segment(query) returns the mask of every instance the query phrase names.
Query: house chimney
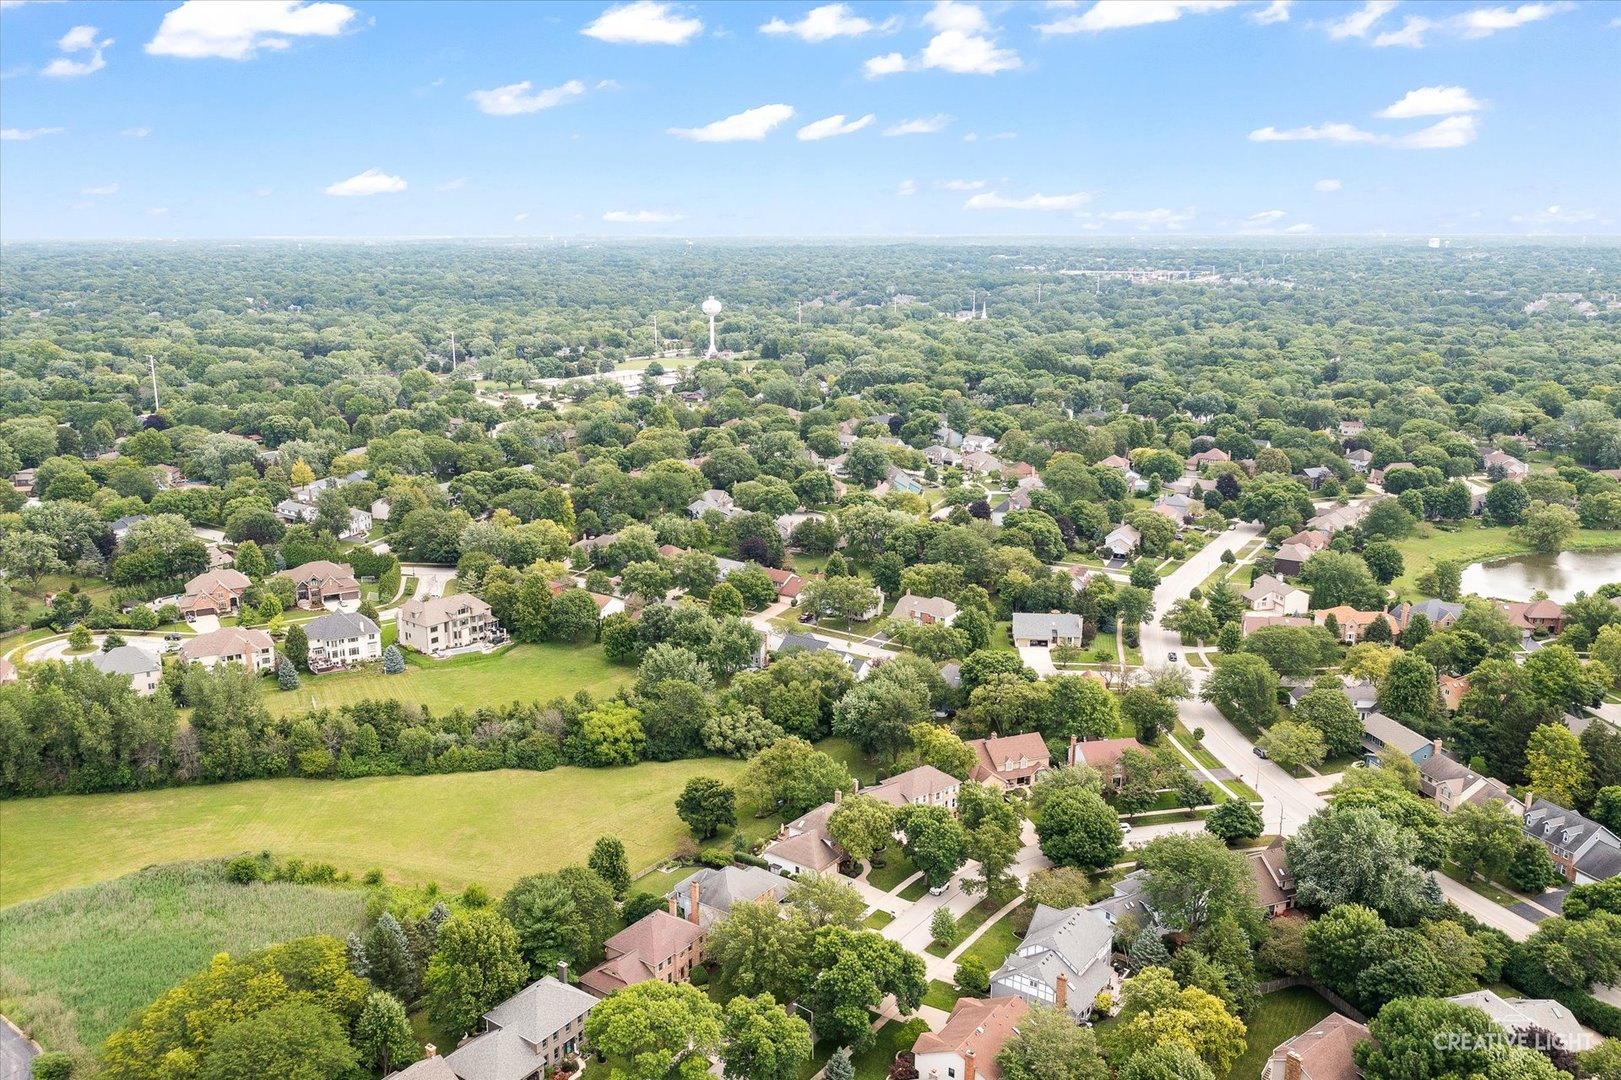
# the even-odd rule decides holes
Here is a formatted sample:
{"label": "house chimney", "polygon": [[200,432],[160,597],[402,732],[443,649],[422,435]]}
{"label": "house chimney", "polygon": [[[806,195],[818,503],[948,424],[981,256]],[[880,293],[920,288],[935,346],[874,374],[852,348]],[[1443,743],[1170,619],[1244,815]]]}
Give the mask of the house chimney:
{"label": "house chimney", "polygon": [[1057,1008],[1062,1009],[1066,1007],[1069,987],[1069,982],[1067,974],[1062,972],[1057,976],[1055,1004]]}
{"label": "house chimney", "polygon": [[668,912],[671,916],[675,916],[678,914],[677,907],[677,899],[673,894],[668,897]]}
{"label": "house chimney", "polygon": [[833,801],[836,806],[842,803],[842,789],[835,789],[833,797]]}
{"label": "house chimney", "polygon": [[436,1044],[428,1043],[423,1046],[424,1053],[426,1058],[433,1058],[437,1056],[437,1049]]}
{"label": "house chimney", "polygon": [[693,925],[699,925],[699,906],[700,886],[697,880],[690,882],[689,894],[690,898],[688,918]]}
{"label": "house chimney", "polygon": [[1304,1080],[1303,1060],[1299,1052],[1295,1050],[1289,1050],[1286,1054],[1284,1067],[1283,1080]]}
{"label": "house chimney", "polygon": [[558,960],[556,967],[556,976],[558,981],[566,986],[569,982],[568,973],[568,963],[564,960]]}
{"label": "house chimney", "polygon": [[970,1048],[964,1051],[964,1080],[976,1080],[976,1058],[974,1049]]}
{"label": "house chimney", "polygon": [[1523,805],[1524,811],[1528,812],[1532,810],[1535,796],[1534,792],[1528,790],[1524,796]]}
{"label": "house chimney", "polygon": [[1434,755],[1438,757],[1442,754],[1442,739],[1438,737],[1432,740],[1432,750]]}

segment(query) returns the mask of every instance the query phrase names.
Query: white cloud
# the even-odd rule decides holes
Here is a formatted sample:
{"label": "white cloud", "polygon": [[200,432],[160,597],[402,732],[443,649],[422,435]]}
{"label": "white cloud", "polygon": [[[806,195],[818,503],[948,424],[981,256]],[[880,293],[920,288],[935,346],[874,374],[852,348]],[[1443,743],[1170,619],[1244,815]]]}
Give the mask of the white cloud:
{"label": "white cloud", "polygon": [[165,207],[152,207],[145,212],[150,216],[157,217],[166,216],[169,212],[169,208]]}
{"label": "white cloud", "polygon": [[1342,182],[1338,179],[1330,178],[1326,178],[1317,181],[1314,185],[1314,191],[1325,193],[1340,191],[1342,187]]}
{"label": "white cloud", "polygon": [[191,59],[213,57],[237,60],[253,59],[259,49],[283,50],[290,47],[290,38],[304,36],[337,36],[348,30],[359,13],[344,4],[331,2],[306,3],[299,0],[237,0],[231,3],[218,3],[211,0],[188,0],[165,15],[155,36],[145,47],[147,53]]}
{"label": "white cloud", "polygon": [[1407,16],[1399,29],[1381,33],[1373,39],[1372,44],[1376,47],[1398,47],[1421,48],[1426,44],[1424,36],[1437,25],[1433,20],[1420,16]]}
{"label": "white cloud", "polygon": [[1279,130],[1271,125],[1251,132],[1248,137],[1250,141],[1263,142],[1302,141],[1326,141],[1346,143],[1371,143],[1384,141],[1386,137],[1375,133],[1359,129],[1353,125],[1344,123],[1329,123],[1318,126],[1310,125],[1292,129]]}
{"label": "white cloud", "polygon": [[372,168],[345,180],[333,183],[324,189],[325,194],[336,196],[367,196],[402,192],[407,189],[407,182],[400,177],[384,173],[380,169]]}
{"label": "white cloud", "polygon": [[1248,223],[1262,225],[1273,224],[1288,216],[1288,212],[1281,210],[1269,210],[1252,214],[1246,219]]}
{"label": "white cloud", "polygon": [[797,138],[801,141],[816,141],[852,133],[867,127],[875,121],[875,114],[867,114],[855,120],[847,121],[845,114],[836,114],[810,123],[798,129]]}
{"label": "white cloud", "polygon": [[556,87],[535,91],[532,82],[526,81],[486,90],[475,90],[467,96],[484,113],[495,116],[509,116],[529,114],[557,106],[582,95],[586,92],[584,84],[578,80],[570,80]]}
{"label": "white cloud", "polygon": [[916,195],[919,189],[917,184],[914,180],[908,179],[900,182],[896,188],[896,195],[901,196],[911,196]]}
{"label": "white cloud", "polygon": [[794,107],[784,104],[770,104],[753,108],[697,128],[670,128],[670,134],[700,142],[756,141],[764,139],[771,131],[795,115]]}
{"label": "white cloud", "polygon": [[1314,232],[1316,229],[1315,225],[1305,222],[1292,224],[1285,229],[1285,233],[1290,233],[1297,234]]}
{"label": "white cloud", "polygon": [[1331,38],[1338,39],[1367,37],[1374,25],[1397,6],[1396,0],[1367,0],[1361,8],[1328,25],[1328,32]]}
{"label": "white cloud", "polygon": [[1522,215],[1514,215],[1510,220],[1517,224],[1548,225],[1562,224],[1566,225],[1583,224],[1601,220],[1599,215],[1591,210],[1566,208],[1556,204],[1534,213]]}
{"label": "white cloud", "polygon": [[1239,0],[1099,0],[1083,14],[1069,16],[1035,27],[1041,33],[1049,35],[1095,32],[1175,21],[1185,14],[1198,14],[1236,6]]}
{"label": "white cloud", "polygon": [[684,215],[680,213],[650,210],[627,211],[623,210],[613,210],[602,214],[602,220],[606,222],[625,224],[655,224],[676,222],[684,219]]}
{"label": "white cloud", "polygon": [[924,117],[903,121],[884,130],[883,135],[892,137],[916,134],[930,134],[940,132],[951,123],[953,118],[947,114],[937,114],[931,117]]}
{"label": "white cloud", "polygon": [[976,191],[986,187],[986,181],[980,180],[953,179],[940,182],[937,182],[937,186],[945,190],[954,191]]}
{"label": "white cloud", "polygon": [[521,212],[513,216],[514,222],[522,222],[528,219],[530,216],[529,212]]}
{"label": "white cloud", "polygon": [[1393,139],[1392,145],[1405,149],[1444,149],[1461,147],[1474,141],[1478,133],[1478,125],[1475,117],[1467,115],[1450,116],[1421,130]]}
{"label": "white cloud", "polygon": [[985,209],[1030,210],[1075,210],[1090,201],[1091,196],[1083,192],[1061,195],[1034,194],[1020,198],[1007,197],[993,191],[973,195],[964,203],[964,209],[980,210]]}
{"label": "white cloud", "polygon": [[923,19],[936,32],[921,52],[914,58],[895,52],[869,58],[864,65],[864,73],[869,79],[906,71],[939,70],[960,74],[992,74],[1021,67],[1023,62],[1016,51],[998,46],[988,19],[978,6],[953,0],[938,0]]}
{"label": "white cloud", "polygon": [[13,128],[0,129],[0,141],[29,141],[37,138],[64,133],[66,129],[59,127],[48,127],[44,128],[21,129]]}
{"label": "white cloud", "polygon": [[468,178],[464,177],[459,177],[441,182],[434,186],[434,192],[445,193],[463,189],[468,184]]}
{"label": "white cloud", "polygon": [[580,32],[585,35],[611,43],[683,45],[703,30],[703,23],[698,18],[682,16],[673,4],[657,2],[653,0],[637,0],[633,3],[609,8]]}
{"label": "white cloud", "polygon": [[1527,3],[1511,8],[1502,6],[1476,9],[1460,14],[1449,21],[1464,38],[1477,38],[1488,36],[1502,30],[1514,29],[1532,22],[1540,21],[1562,12],[1575,9],[1576,4],[1563,2],[1543,3]]}
{"label": "white cloud", "polygon": [[1465,88],[1454,86],[1432,86],[1409,91],[1403,98],[1377,114],[1380,118],[1403,119],[1432,116],[1446,116],[1476,111],[1484,107],[1484,103],[1472,97]]}
{"label": "white cloud", "polygon": [[1269,25],[1289,21],[1292,0],[1271,0],[1270,4],[1265,8],[1250,15],[1251,21],[1261,25]]}
{"label": "white cloud", "polygon": [[937,0],[932,8],[924,17],[924,22],[931,28],[939,32],[956,31],[967,33],[983,32],[990,29],[990,24],[984,13],[976,4],[949,0]]}
{"label": "white cloud", "polygon": [[811,9],[798,22],[789,23],[778,17],[760,27],[760,32],[775,35],[791,34],[809,43],[821,43],[835,38],[861,36],[874,31],[887,31],[899,24],[893,17],[882,24],[876,24],[855,14],[846,3],[832,3]]}
{"label": "white cloud", "polygon": [[905,71],[908,66],[906,58],[898,51],[870,58],[865,62],[863,70],[867,78],[875,78]]}
{"label": "white cloud", "polygon": [[90,52],[89,58],[81,61],[64,56],[54,59],[40,73],[47,77],[77,77],[91,74],[102,69],[106,66],[102,51],[113,43],[112,39],[97,40],[97,30],[94,26],[80,25],[72,28],[57,42],[58,48],[64,53]]}
{"label": "white cloud", "polygon": [[1191,208],[1179,211],[1168,208],[1155,208],[1146,210],[1124,210],[1101,212],[1085,215],[1097,220],[1113,222],[1149,227],[1162,227],[1168,229],[1178,229],[1196,216]]}
{"label": "white cloud", "polygon": [[121,132],[124,136],[132,138],[144,138],[148,136],[152,133],[152,128],[143,126],[125,129]]}
{"label": "white cloud", "polygon": [[85,196],[109,196],[117,194],[119,190],[119,184],[115,182],[110,184],[95,186],[89,186],[81,189],[81,194]]}

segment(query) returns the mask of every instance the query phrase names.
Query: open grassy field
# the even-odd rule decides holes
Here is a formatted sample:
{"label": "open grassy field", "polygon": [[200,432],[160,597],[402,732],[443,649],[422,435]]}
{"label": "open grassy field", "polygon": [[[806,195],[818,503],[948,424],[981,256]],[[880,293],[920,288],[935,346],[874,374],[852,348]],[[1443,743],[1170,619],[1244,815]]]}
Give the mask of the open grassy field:
{"label": "open grassy field", "polygon": [[[744,766],[738,761],[711,758],[608,769],[559,768],[548,772],[506,771],[339,781],[272,780],[113,795],[74,795],[0,802],[0,907],[124,874],[152,864],[268,850],[359,872],[376,866],[388,879],[413,884],[435,881],[456,891],[473,881],[500,892],[522,875],[583,860],[597,836],[612,832],[624,839],[633,871],[667,857],[688,831],[675,815],[673,802],[689,778],[701,774],[733,782]],[[745,819],[744,824],[774,830],[776,822]]]}
{"label": "open grassy field", "polygon": [[235,885],[225,882],[221,860],[161,867],[7,908],[0,915],[0,1011],[30,1027],[41,1044],[87,1059],[128,1016],[177,982],[199,970],[218,952],[241,953],[269,944],[321,932],[342,936],[361,927],[365,891],[278,883]]}
{"label": "open grassy field", "polygon": [[1254,1080],[1258,1077],[1273,1049],[1282,1042],[1304,1032],[1333,1011],[1327,1002],[1310,988],[1292,987],[1263,996],[1248,1025],[1247,1050],[1228,1073],[1228,1080]]}
{"label": "open grassy field", "polygon": [[500,705],[515,701],[545,701],[584,689],[602,698],[633,681],[635,668],[609,663],[600,648],[547,644],[518,644],[498,653],[471,655],[436,661],[409,654],[406,672],[389,677],[378,670],[305,677],[297,692],[280,692],[272,680],[266,680],[266,705],[274,715],[316,707],[346,704],[369,698],[410,700],[439,713],[458,706]]}
{"label": "open grassy field", "polygon": [[[1477,521],[1467,521],[1454,531],[1441,531],[1430,525],[1421,525],[1416,536],[1395,543],[1404,557],[1405,571],[1391,585],[1399,596],[1411,599],[1423,596],[1416,587],[1416,577],[1438,560],[1450,560],[1464,565],[1492,558],[1528,553],[1532,549],[1518,540],[1511,528],[1500,526],[1483,526]],[[1621,532],[1580,528],[1566,546],[1566,550],[1596,550],[1621,548]]]}

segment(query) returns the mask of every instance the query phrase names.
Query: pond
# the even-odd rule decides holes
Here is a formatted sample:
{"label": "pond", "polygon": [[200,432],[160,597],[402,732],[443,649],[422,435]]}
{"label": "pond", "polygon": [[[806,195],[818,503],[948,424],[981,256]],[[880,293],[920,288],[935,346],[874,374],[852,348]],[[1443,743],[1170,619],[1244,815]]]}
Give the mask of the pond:
{"label": "pond", "polygon": [[1516,556],[1468,565],[1462,572],[1462,591],[1509,601],[1526,601],[1536,590],[1543,590],[1554,601],[1562,603],[1572,600],[1578,591],[1590,593],[1603,584],[1621,581],[1621,551],[1581,551]]}

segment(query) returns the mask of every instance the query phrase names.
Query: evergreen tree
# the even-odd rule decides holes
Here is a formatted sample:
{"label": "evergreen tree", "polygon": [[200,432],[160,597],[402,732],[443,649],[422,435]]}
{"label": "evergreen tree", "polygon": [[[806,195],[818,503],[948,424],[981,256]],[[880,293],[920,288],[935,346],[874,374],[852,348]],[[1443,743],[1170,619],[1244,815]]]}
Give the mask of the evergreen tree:
{"label": "evergreen tree", "polygon": [[384,652],[382,660],[382,669],[385,674],[399,674],[405,671],[405,664],[403,656],[397,646],[391,645]]}
{"label": "evergreen tree", "polygon": [[308,640],[306,630],[300,625],[296,623],[288,627],[282,646],[282,654],[299,670],[308,670]]}
{"label": "evergreen tree", "polygon": [[283,691],[292,691],[299,688],[301,680],[297,671],[288,657],[282,656],[277,671],[277,680],[279,688]]}

